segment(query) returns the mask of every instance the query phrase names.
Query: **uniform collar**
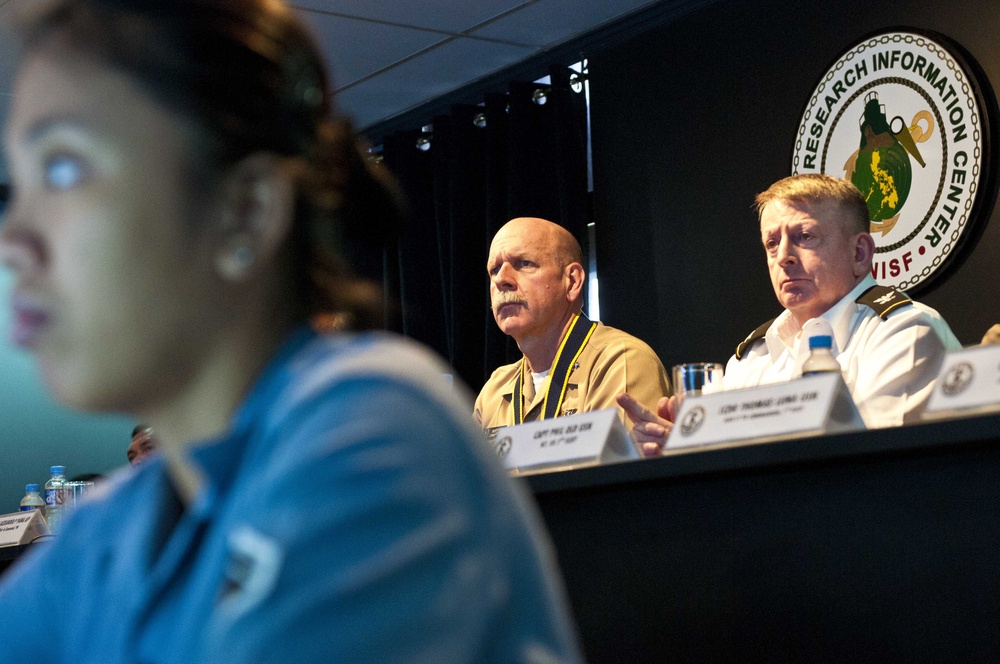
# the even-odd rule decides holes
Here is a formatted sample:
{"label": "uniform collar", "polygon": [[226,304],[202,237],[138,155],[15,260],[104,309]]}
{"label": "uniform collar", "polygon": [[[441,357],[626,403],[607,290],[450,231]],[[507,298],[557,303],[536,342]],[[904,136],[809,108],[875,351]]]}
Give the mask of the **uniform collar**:
{"label": "uniform collar", "polygon": [[[860,308],[855,301],[859,296],[877,283],[869,273],[862,281],[832,307],[818,317],[826,320],[832,329],[834,345],[833,352],[835,356],[845,348],[849,340],[855,316]],[[790,352],[794,352],[801,327],[789,310],[785,310],[770,327],[765,336],[769,354],[775,357],[786,349]]]}

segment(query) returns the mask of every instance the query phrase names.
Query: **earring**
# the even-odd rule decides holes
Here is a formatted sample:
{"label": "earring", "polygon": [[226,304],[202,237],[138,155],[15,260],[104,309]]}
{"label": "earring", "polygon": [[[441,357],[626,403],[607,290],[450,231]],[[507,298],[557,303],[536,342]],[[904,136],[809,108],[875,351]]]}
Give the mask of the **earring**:
{"label": "earring", "polygon": [[245,270],[251,266],[254,260],[254,254],[252,249],[248,245],[242,244],[235,248],[232,256],[233,260],[238,267]]}

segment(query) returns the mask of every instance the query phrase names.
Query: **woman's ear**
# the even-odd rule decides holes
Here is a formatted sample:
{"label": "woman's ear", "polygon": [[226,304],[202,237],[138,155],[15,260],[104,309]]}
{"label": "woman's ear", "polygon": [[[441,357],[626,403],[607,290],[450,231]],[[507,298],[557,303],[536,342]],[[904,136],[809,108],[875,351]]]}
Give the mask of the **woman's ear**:
{"label": "woman's ear", "polygon": [[231,167],[222,184],[221,213],[216,216],[218,228],[214,229],[214,262],[219,275],[227,281],[241,281],[269,263],[279,251],[289,234],[294,215],[296,191],[292,170],[286,161],[274,154],[261,152],[248,156]]}

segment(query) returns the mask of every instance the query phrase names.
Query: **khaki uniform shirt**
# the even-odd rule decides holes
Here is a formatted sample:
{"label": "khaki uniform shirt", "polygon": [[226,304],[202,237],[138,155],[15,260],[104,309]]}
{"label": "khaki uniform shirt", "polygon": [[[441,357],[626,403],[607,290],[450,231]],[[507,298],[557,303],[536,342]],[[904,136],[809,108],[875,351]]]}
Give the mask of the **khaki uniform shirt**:
{"label": "khaki uniform shirt", "polygon": [[[614,397],[626,391],[648,408],[654,410],[659,399],[670,394],[669,378],[658,357],[646,343],[622,331],[599,323],[581,354],[570,376],[560,416],[618,406]],[[513,424],[513,400],[514,384],[521,366],[520,361],[496,369],[476,399],[474,417],[484,429]],[[526,422],[540,419],[545,392],[536,395],[530,373],[526,372],[523,388]],[[632,427],[622,408],[618,408],[619,415],[628,430]]]}

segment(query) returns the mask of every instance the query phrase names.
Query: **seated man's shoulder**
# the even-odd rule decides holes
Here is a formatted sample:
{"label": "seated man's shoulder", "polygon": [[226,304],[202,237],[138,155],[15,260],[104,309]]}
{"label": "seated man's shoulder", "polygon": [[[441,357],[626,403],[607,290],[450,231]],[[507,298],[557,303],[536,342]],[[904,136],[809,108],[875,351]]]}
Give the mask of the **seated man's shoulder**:
{"label": "seated man's shoulder", "polygon": [[601,353],[608,352],[620,354],[625,353],[657,357],[651,347],[643,340],[620,329],[599,323],[588,345],[593,349]]}
{"label": "seated man's shoulder", "polygon": [[509,364],[503,365],[495,369],[486,383],[488,385],[497,385],[512,381],[516,378],[520,371],[521,361],[519,360]]}
{"label": "seated man's shoulder", "polygon": [[872,322],[882,334],[891,334],[910,327],[929,327],[937,334],[946,350],[956,350],[961,348],[961,344],[939,312],[929,306],[911,299],[908,295],[891,287],[883,286],[874,286],[857,298],[856,302],[872,312]]}
{"label": "seated man's shoulder", "polygon": [[735,348],[734,356],[737,361],[744,359],[751,348],[759,341],[763,341],[768,330],[776,319],[773,318],[760,325],[748,334]]}
{"label": "seated man's shoulder", "polygon": [[868,308],[876,315],[883,320],[887,320],[893,313],[897,313],[913,307],[915,303],[904,293],[888,286],[875,285],[863,292],[854,302]]}

